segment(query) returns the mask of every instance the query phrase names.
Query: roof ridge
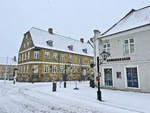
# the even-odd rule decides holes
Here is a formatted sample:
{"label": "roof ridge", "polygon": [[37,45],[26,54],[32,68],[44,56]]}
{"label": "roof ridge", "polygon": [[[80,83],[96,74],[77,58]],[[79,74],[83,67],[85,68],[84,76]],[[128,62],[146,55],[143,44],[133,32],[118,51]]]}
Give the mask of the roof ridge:
{"label": "roof ridge", "polygon": [[146,6],[142,8],[136,9],[135,11],[143,10],[144,9],[150,7],[150,5],[149,5],[147,6]]}
{"label": "roof ridge", "polygon": [[[70,37],[61,35],[56,33],[53,33],[53,34],[64,37],[65,38],[71,39],[72,40],[79,41],[80,43],[80,40],[74,39]],[[48,31],[38,28],[34,27],[30,28],[33,29],[31,28],[39,30],[46,32],[48,32]],[[85,42],[84,43],[88,44],[89,43]],[[82,42],[81,42],[81,43],[82,43]]]}

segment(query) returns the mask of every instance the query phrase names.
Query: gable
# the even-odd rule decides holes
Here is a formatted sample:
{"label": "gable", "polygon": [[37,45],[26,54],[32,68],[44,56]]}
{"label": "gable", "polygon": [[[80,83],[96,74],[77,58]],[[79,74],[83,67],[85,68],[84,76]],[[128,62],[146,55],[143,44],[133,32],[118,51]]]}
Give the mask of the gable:
{"label": "gable", "polygon": [[24,34],[24,37],[19,51],[20,52],[32,47],[34,47],[34,45],[32,39],[32,38],[29,32],[28,32]]}
{"label": "gable", "polygon": [[141,9],[135,10],[133,9],[119,21],[115,24],[102,35],[105,36],[106,36],[118,33],[129,30],[140,27],[140,26],[144,26],[145,25],[150,24],[150,6],[146,6],[148,7],[145,7]]}

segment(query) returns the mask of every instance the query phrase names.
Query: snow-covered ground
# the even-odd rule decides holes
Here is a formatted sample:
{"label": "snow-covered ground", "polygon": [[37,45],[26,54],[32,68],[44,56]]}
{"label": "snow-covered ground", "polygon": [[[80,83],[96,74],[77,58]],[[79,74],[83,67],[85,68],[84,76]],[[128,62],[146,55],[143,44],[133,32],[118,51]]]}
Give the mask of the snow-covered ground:
{"label": "snow-covered ground", "polygon": [[27,83],[19,83],[17,82],[14,86],[12,82],[6,80],[6,84],[1,79],[0,84],[0,113],[150,113],[150,94],[132,92],[128,92],[113,90],[102,89],[102,94],[103,102],[98,101],[97,98],[96,91],[97,93],[97,88],[90,88],[88,82],[84,82],[78,83],[79,90],[74,90],[72,89],[76,86],[74,82],[67,82],[67,88],[63,88],[63,83],[61,88],[59,87],[59,83],[57,83],[57,90],[56,92],[52,92],[52,83],[33,83],[35,84]]}

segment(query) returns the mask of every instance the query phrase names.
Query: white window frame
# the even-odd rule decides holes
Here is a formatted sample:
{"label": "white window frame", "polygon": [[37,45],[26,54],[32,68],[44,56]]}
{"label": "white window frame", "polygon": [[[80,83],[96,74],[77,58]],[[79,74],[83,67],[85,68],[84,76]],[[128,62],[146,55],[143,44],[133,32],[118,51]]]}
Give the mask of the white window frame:
{"label": "white window frame", "polygon": [[77,73],[76,72],[76,68],[77,67],[73,66],[72,71],[73,74]]}
{"label": "white window frame", "polygon": [[27,54],[25,52],[24,54],[24,60],[28,59],[27,58]]}
{"label": "white window frame", "polygon": [[30,72],[29,71],[29,65],[26,65],[26,73]]}
{"label": "white window frame", "polygon": [[24,61],[24,53],[22,53],[22,61]]}
{"label": "white window frame", "polygon": [[84,59],[85,64],[87,65],[88,63],[88,58],[86,56]]}
{"label": "white window frame", "polygon": [[49,73],[49,66],[48,65],[44,65],[44,73]]}
{"label": "white window frame", "polygon": [[30,51],[28,51],[27,59],[30,59]]}
{"label": "white window frame", "polygon": [[38,72],[38,65],[33,65],[32,67],[34,75],[35,74],[39,73]]}
{"label": "white window frame", "polygon": [[26,48],[26,43],[25,44],[24,42],[23,47]]}
{"label": "white window frame", "polygon": [[45,59],[50,59],[50,52],[45,52]]}
{"label": "white window frame", "polygon": [[55,74],[57,73],[57,66],[55,64],[52,68],[52,73]]}
{"label": "white window frame", "polygon": [[60,68],[60,73],[63,74],[64,72],[64,66],[61,65]]}
{"label": "white window frame", "polygon": [[61,54],[60,60],[63,61],[65,60],[65,55],[63,54]]}
{"label": "white window frame", "polygon": [[[132,89],[141,89],[140,82],[139,69],[138,65],[133,65],[129,66],[130,65],[124,67],[125,83],[125,88]],[[138,88],[134,87],[128,87],[127,80],[127,75],[126,68],[137,68],[137,72],[138,80],[138,85],[139,87]]]}
{"label": "white window frame", "polygon": [[[105,66],[107,67],[102,67],[102,73],[103,77],[102,78],[102,82],[104,87],[114,87],[115,83],[115,79],[114,74],[115,76],[113,67],[109,66]],[[109,69],[107,68],[112,69],[112,77],[113,85],[111,86],[106,86],[105,84],[105,80],[104,69]]]}
{"label": "white window frame", "polygon": [[53,57],[55,61],[56,60],[58,59],[58,55],[55,51],[55,53],[53,53]]}
{"label": "white window frame", "polygon": [[[103,46],[103,51],[110,53],[110,43],[106,42],[108,43],[104,43]],[[106,47],[107,48],[104,47],[105,45]],[[108,45],[109,45],[109,46],[108,47]]]}
{"label": "white window frame", "polygon": [[27,43],[27,47],[29,47],[30,43],[28,41]]}
{"label": "white window frame", "polygon": [[81,57],[78,57],[77,59],[79,64],[81,64]]}
{"label": "white window frame", "polygon": [[[131,54],[135,53],[135,40],[134,38],[130,38],[126,39],[124,40],[124,54]],[[132,53],[131,50],[131,44],[133,44],[134,46],[134,51]],[[125,45],[126,46],[127,45],[128,47],[128,53],[125,51],[126,49]],[[134,42],[132,43],[130,43],[130,40],[133,39]],[[127,43],[126,45],[125,42],[127,40],[128,41],[128,45]]]}
{"label": "white window frame", "polygon": [[21,54],[19,56],[19,61],[22,61]]}
{"label": "white window frame", "polygon": [[39,51],[34,51],[34,59],[39,59]]}
{"label": "white window frame", "polygon": [[69,55],[69,62],[72,62],[73,56],[71,55]]}

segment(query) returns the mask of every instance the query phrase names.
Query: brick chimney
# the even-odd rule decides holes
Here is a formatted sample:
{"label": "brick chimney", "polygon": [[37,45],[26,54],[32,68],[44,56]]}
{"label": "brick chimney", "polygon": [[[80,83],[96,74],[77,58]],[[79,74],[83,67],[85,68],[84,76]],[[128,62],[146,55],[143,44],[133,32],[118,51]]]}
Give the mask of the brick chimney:
{"label": "brick chimney", "polygon": [[53,34],[53,29],[51,28],[49,28],[48,31],[50,34]]}
{"label": "brick chimney", "polygon": [[82,38],[80,38],[80,42],[84,43],[84,39]]}

